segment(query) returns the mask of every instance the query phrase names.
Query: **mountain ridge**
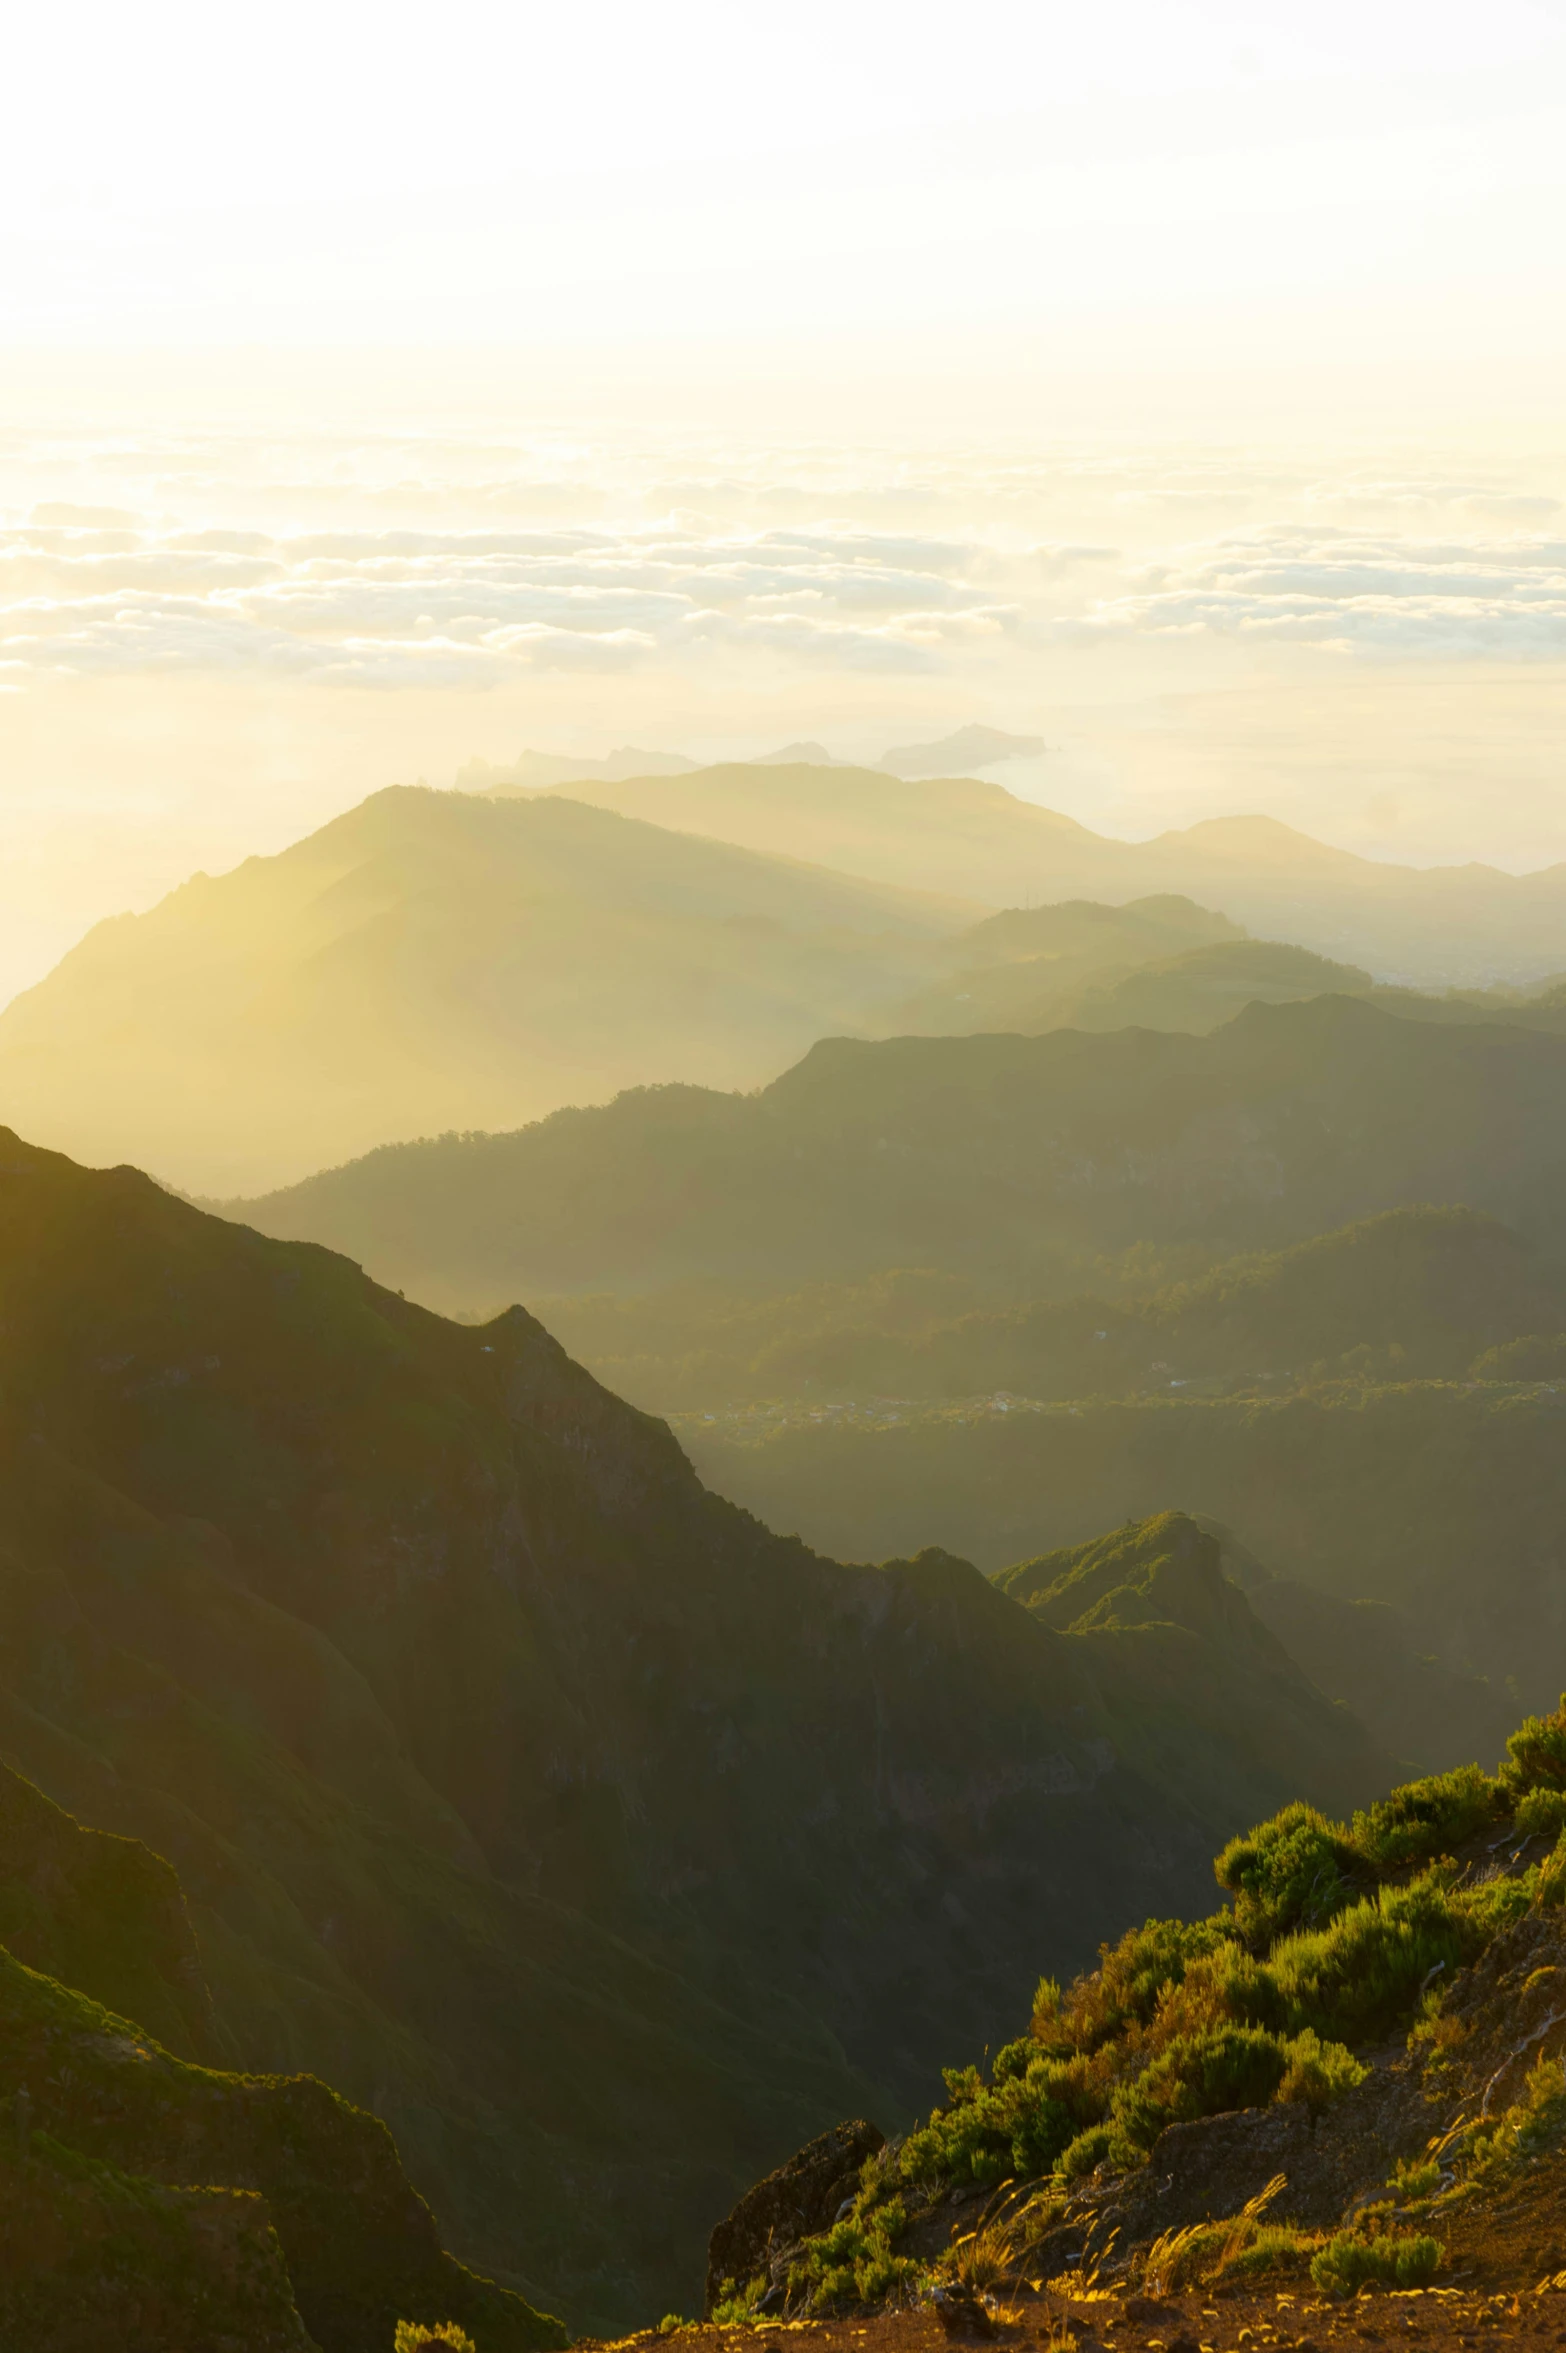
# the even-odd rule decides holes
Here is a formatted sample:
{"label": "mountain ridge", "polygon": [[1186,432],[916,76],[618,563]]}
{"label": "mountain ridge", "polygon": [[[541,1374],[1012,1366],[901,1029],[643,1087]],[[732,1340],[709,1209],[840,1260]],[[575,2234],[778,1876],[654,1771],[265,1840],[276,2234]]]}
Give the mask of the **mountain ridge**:
{"label": "mountain ridge", "polygon": [[481,1328],[445,1324],[320,1247],[278,1242],[189,1207],[132,1170],[92,1171],[0,1136],[0,1487],[9,1545],[0,1555],[0,1744],[58,1804],[166,1854],[183,1881],[225,2050],[247,2067],[313,2071],[388,2119],[413,2180],[447,2216],[454,2251],[542,2302],[613,2320],[682,2293],[711,2218],[739,2186],[836,2115],[916,2102],[954,2016],[982,2039],[1049,1958],[1069,1964],[1131,1912],[1180,1897],[1219,1833],[1308,1776],[1323,1803],[1358,1802],[1391,1768],[1362,1727],[1315,1697],[1289,1772],[1232,1736],[1179,1666],[1154,1711],[1125,1652],[1093,1650],[1032,1620],[966,1561],[927,1550],[878,1565],[830,1562],[706,1491],[666,1427],[604,1391],[519,1307]]}

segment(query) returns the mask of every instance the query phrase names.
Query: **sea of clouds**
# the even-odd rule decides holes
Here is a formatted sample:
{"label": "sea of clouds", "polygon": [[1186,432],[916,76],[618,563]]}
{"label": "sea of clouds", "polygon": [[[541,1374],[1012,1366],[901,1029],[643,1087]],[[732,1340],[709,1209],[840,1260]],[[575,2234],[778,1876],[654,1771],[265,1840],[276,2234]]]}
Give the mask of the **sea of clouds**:
{"label": "sea of clouds", "polygon": [[28,447],[17,437],[0,454],[0,502],[44,473],[77,493],[0,506],[0,683],[17,692],[35,678],[259,674],[362,687],[485,687],[534,670],[610,673],[714,659],[735,648],[821,672],[958,673],[975,653],[1031,652],[1132,640],[1297,645],[1374,660],[1547,660],[1566,654],[1566,535],[1551,491],[1510,480],[1322,472],[1220,457],[965,456],[755,451],[700,453],[582,447],[278,445]]}

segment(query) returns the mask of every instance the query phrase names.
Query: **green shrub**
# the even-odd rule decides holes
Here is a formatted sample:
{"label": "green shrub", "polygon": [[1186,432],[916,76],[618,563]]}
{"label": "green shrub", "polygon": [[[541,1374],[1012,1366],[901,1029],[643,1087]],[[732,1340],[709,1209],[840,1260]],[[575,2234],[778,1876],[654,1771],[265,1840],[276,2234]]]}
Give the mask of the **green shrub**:
{"label": "green shrub", "polygon": [[1517,1802],[1515,1818],[1516,1830],[1524,1837],[1544,1835],[1556,1841],[1566,1829],[1566,1790],[1537,1787],[1525,1792]]}
{"label": "green shrub", "polygon": [[1548,1717],[1529,1716],[1507,1742],[1508,1756],[1501,1768],[1501,1778],[1515,1799],[1534,1789],[1566,1790],[1566,1694],[1562,1695],[1561,1705]]}
{"label": "green shrub", "polygon": [[1307,2235],[1287,2224],[1261,2224],[1245,2244],[1227,2250],[1214,2276],[1216,2280],[1249,2279],[1272,2272],[1301,2267],[1305,2256],[1315,2244],[1315,2234]]}
{"label": "green shrub", "polygon": [[1116,2094],[1110,2114],[1117,2138],[1146,2151],[1166,2125],[1223,2111],[1260,2105],[1272,2099],[1289,2063],[1279,2038],[1261,2029],[1230,2025],[1201,2034],[1178,2037],[1128,2086]]}
{"label": "green shrub", "polygon": [[1454,1899],[1438,1872],[1429,1872],[1405,1887],[1385,1887],[1342,1913],[1325,1929],[1302,1932],[1279,1942],[1268,1958],[1267,1969],[1282,1995],[1289,2025],[1297,2032],[1309,2027],[1336,2040],[1357,2040],[1388,2029],[1413,2010],[1422,1984],[1439,1965],[1452,1968],[1485,1942],[1483,1927]]}
{"label": "green shrub", "polygon": [[1321,2041],[1313,2029],[1307,2029],[1286,2046],[1287,2063],[1275,2096],[1280,2102],[1301,2101],[1319,2111],[1364,2081],[1370,2071],[1340,2043]]}
{"label": "green shrub", "polygon": [[393,2353],[459,2353],[477,2353],[472,2338],[454,2322],[428,2323],[400,2320],[396,2325]]}
{"label": "green shrub", "polygon": [[1062,1992],[1052,1979],[1042,1981],[1035,2002],[1032,2030],[1035,2040],[1052,2056],[1092,2051],[1118,2036],[1130,2022],[1148,2023],[1164,1990],[1180,1983],[1190,1966],[1233,1942],[1235,1930],[1230,1914],[1219,1913],[1197,1923],[1153,1919],[1126,1933],[1115,1946],[1103,1945],[1099,1968]]}
{"label": "green shrub", "polygon": [[1474,1764],[1406,1784],[1353,1818],[1350,1834],[1353,1846],[1376,1873],[1386,1876],[1411,1864],[1449,1854],[1493,1820],[1501,1809],[1501,1785]]}
{"label": "green shrub", "polygon": [[927,2125],[909,2136],[900,2155],[903,2178],[993,2184],[1007,2177],[1034,2178],[1048,2171],[1081,2128],[1102,2116],[1107,2101],[1090,2058],[1078,2053],[1067,2060],[1048,2057],[1029,2041],[1019,2047],[1030,2056],[1020,2067],[1018,2045],[1009,2046],[997,2063],[996,2080],[986,2087],[975,2069],[947,2071],[949,2105],[933,2112]]}
{"label": "green shrub", "polygon": [[1096,2125],[1082,2132],[1066,2148],[1057,2162],[1056,2171],[1066,2181],[1086,2178],[1110,2157],[1116,2136],[1106,2125]]}
{"label": "green shrub", "polygon": [[1423,2286],[1434,2276],[1442,2256],[1438,2242],[1429,2236],[1382,2236],[1363,2240],[1348,2233],[1339,2233],[1313,2259],[1310,2266],[1311,2281],[1322,2293],[1347,2298],[1370,2281],[1403,2288]]}
{"label": "green shrub", "polygon": [[1153,2293],[1170,2293],[1200,2285],[1210,2287],[1224,2281],[1247,2280],[1281,2269],[1302,2269],[1307,2256],[1322,2243],[1321,2233],[1303,2233],[1291,2225],[1265,2223],[1255,2204],[1240,2215],[1165,2233],[1149,2248],[1144,2265],[1145,2284]]}
{"label": "green shrub", "polygon": [[906,2226],[906,2211],[900,2200],[893,2199],[867,2212],[851,2214],[805,2244],[800,2260],[791,2265],[787,2282],[792,2293],[803,2296],[808,2311],[815,2315],[882,2302],[898,2288],[912,2288],[924,2274],[921,2263],[895,2254],[895,2242]]}
{"label": "green shrub", "polygon": [[1353,1899],[1349,1878],[1357,1857],[1341,1826],[1330,1823],[1316,1808],[1297,1802],[1246,1835],[1232,1839],[1214,1863],[1217,1881],[1235,1897],[1234,1918],[1237,1929],[1251,1944],[1263,1947],[1290,1927],[1326,1922]]}

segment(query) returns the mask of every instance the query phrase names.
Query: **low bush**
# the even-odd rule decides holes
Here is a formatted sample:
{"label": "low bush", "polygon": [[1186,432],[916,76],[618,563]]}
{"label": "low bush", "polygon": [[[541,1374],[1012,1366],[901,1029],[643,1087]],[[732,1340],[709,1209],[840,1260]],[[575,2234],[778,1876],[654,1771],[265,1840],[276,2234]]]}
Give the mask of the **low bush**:
{"label": "low bush", "polygon": [[1422,1985],[1439,1968],[1452,1968],[1483,1946],[1485,1930],[1452,1894],[1440,1872],[1430,1871],[1405,1887],[1386,1887],[1343,1912],[1325,1929],[1298,1933],[1279,1942],[1268,1957],[1267,1972],[1279,1989],[1289,2025],[1297,2032],[1309,2027],[1337,2041],[1356,2041],[1388,2030],[1413,2009]]}
{"label": "low bush", "polygon": [[1507,1742],[1508,1757],[1501,1767],[1501,1778],[1514,1800],[1535,1789],[1566,1790],[1566,1694],[1562,1695],[1561,1705],[1548,1717],[1529,1716]]}
{"label": "low bush", "polygon": [[1517,1802],[1514,1826],[1522,1837],[1544,1836],[1556,1841],[1566,1829],[1566,1790],[1552,1788],[1536,1787],[1525,1792]]}
{"label": "low bush", "polygon": [[900,2200],[892,2199],[866,2212],[855,2212],[805,2244],[801,2259],[789,2267],[788,2282],[791,2302],[802,2298],[805,2310],[815,2315],[886,2302],[896,2291],[912,2292],[924,2276],[924,2265],[895,2253],[895,2242],[906,2227],[906,2211]]}
{"label": "low bush", "polygon": [[1374,2282],[1405,2289],[1423,2286],[1434,2276],[1441,2259],[1441,2247],[1432,2237],[1383,2235],[1368,2239],[1341,2232],[1314,2256],[1309,2267],[1312,2282],[1322,2293],[1343,2298],[1355,2294],[1362,2286]]}
{"label": "low bush", "polygon": [[1028,2044],[1033,2056],[1023,2066],[1015,2044],[1002,2053],[990,2084],[985,2086],[976,2069],[947,2071],[948,2102],[904,2142],[900,2168],[904,2179],[992,2185],[1009,2176],[1030,2180],[1047,2172],[1081,2129],[1103,2116],[1109,2096],[1105,2070],[1088,2054],[1052,2059]]}
{"label": "low bush", "polygon": [[1237,2217],[1194,2226],[1166,2235],[1151,2247],[1144,2265],[1146,2285],[1159,2295],[1196,2287],[1210,2288],[1227,2281],[1246,2282],[1270,2274],[1304,2270],[1312,2253],[1322,2245],[1322,2234],[1303,2232],[1288,2224],[1270,2224],[1249,2213]]}
{"label": "low bush", "polygon": [[1505,1800],[1501,1784],[1474,1764],[1407,1784],[1353,1817],[1350,1836],[1355,1851],[1379,1877],[1450,1854],[1498,1816]]}
{"label": "low bush", "polygon": [[475,2353],[474,2340],[455,2322],[427,2323],[400,2320],[396,2325],[393,2353]]}
{"label": "low bush", "polygon": [[1313,2029],[1307,2029],[1286,2046],[1287,2064],[1275,2095],[1280,2102],[1301,2101],[1318,2112],[1366,2080],[1369,2070],[1340,2043],[1322,2041]]}
{"label": "low bush", "polygon": [[1138,2150],[1148,2150],[1166,2125],[1228,2110],[1263,2105],[1273,2097],[1289,2064],[1279,2037],[1260,2029],[1231,2025],[1201,2035],[1177,2038],[1134,2081],[1115,2096],[1110,2116],[1116,2137]]}
{"label": "low bush", "polygon": [[1235,1928],[1253,1947],[1263,1948],[1279,1935],[1299,1925],[1325,1923],[1354,1898],[1349,1878],[1356,1861],[1355,1851],[1340,1827],[1329,1822],[1316,1808],[1296,1802],[1245,1836],[1229,1841],[1214,1865],[1217,1882],[1233,1895]]}
{"label": "low bush", "polygon": [[1036,1995],[1031,2030],[1034,2040],[1047,2052],[1062,2056],[1094,2049],[1120,2035],[1128,2025],[1148,2023],[1167,1989],[1180,1983],[1189,1967],[1233,1942],[1236,1928],[1228,1913],[1219,1913],[1197,1923],[1152,1919],[1101,1950],[1099,1969],[1076,1980],[1064,1993],[1053,1979],[1042,1980]]}

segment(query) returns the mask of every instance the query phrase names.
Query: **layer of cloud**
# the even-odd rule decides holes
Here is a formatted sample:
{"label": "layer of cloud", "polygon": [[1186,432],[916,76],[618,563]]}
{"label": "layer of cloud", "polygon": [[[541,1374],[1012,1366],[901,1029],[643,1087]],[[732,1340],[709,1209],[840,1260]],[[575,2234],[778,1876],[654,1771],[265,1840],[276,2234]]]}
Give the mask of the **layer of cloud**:
{"label": "layer of cloud", "polygon": [[525,667],[611,668],[668,655],[702,639],[757,645],[829,667],[907,669],[925,666],[944,643],[1006,631],[1018,612],[967,577],[971,552],[962,542],[847,527],[740,534],[682,524],[617,531],[331,531],[279,536],[217,528],[165,532],[58,522],[55,514],[0,534],[0,662],[8,675],[257,670],[380,686],[402,683],[484,685]]}
{"label": "layer of cloud", "polygon": [[1294,643],[1382,658],[1530,660],[1566,657],[1566,539],[1559,536],[1464,542],[1338,534],[1293,527],[1229,539],[1147,572],[1134,590],[1100,601],[1079,619],[1058,625],[1068,635],[1135,633],[1172,637],[1199,635]]}
{"label": "layer of cloud", "polygon": [[264,443],[245,434],[131,432],[115,439],[0,432],[0,498],[27,489],[26,520],[0,526],[0,690],[15,692],[37,677],[256,675],[361,685],[490,687],[532,671],[649,671],[741,651],[820,672],[950,673],[1008,639],[1018,655],[1110,641],[1237,648],[1301,645],[1384,659],[1541,659],[1566,653],[1566,553],[1558,482],[1463,466],[1323,468],[1306,460],[1219,450],[998,451],[658,445],[653,439],[542,434],[529,443],[432,433],[357,438],[329,430]]}

